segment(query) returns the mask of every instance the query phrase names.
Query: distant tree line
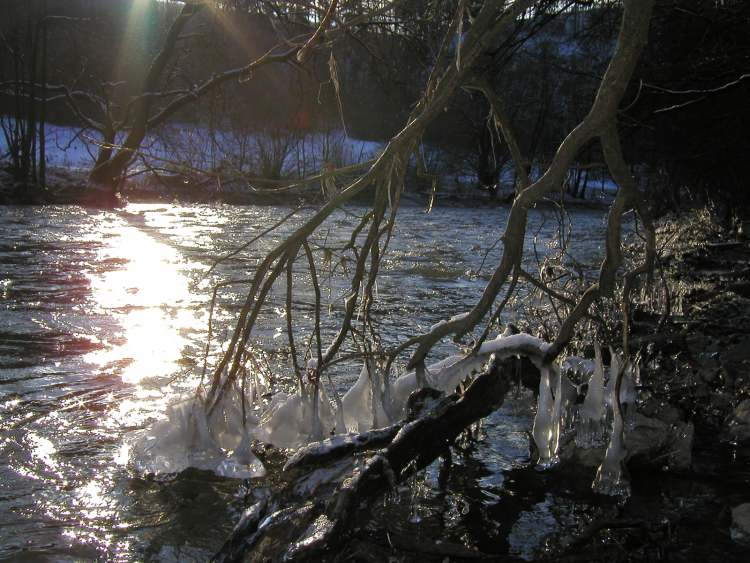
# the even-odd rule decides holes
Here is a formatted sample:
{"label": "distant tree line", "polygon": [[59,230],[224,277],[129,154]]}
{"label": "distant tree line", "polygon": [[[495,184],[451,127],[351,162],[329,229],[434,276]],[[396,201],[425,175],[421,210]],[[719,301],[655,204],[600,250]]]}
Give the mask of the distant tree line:
{"label": "distant tree line", "polygon": [[[441,48],[452,55],[461,46],[461,30],[456,28],[448,45],[440,44],[460,2],[471,15],[474,1],[406,0],[401,1],[365,0],[337,3],[329,29],[342,28],[335,41],[327,40],[304,65],[293,55],[201,90],[212,78],[262,57],[269,49],[301,44],[325,17],[329,2],[246,0],[191,2],[197,9],[168,45],[168,35],[185,4],[148,0],[6,0],[0,8],[0,84],[0,110],[10,165],[18,177],[44,178],[44,124],[48,121],[94,128],[107,145],[133,132],[139,107],[149,128],[159,112],[181,96],[186,99],[164,119],[219,128],[243,126],[250,129],[313,130],[335,126],[358,138],[387,139],[397,131],[416,103]],[[660,207],[674,206],[696,197],[703,199],[746,198],[740,164],[747,151],[748,91],[750,8],[745,1],[688,0],[684,2],[659,1],[648,46],[622,111],[630,128],[624,140],[630,162],[635,162]],[[566,130],[585,116],[612,49],[622,8],[619,1],[542,1],[477,61],[474,82],[457,93],[424,135],[423,142],[440,153],[440,161],[416,163],[442,174],[472,174],[491,195],[510,181],[511,149],[491,119],[490,105],[478,85],[490,86],[515,128],[518,148],[530,172],[550,161]],[[594,179],[602,177],[602,151],[594,144],[582,152],[561,189],[583,198]],[[118,151],[114,149],[99,152],[97,182],[113,183],[124,168],[101,169]],[[156,74],[154,63],[162,53],[164,57]]]}

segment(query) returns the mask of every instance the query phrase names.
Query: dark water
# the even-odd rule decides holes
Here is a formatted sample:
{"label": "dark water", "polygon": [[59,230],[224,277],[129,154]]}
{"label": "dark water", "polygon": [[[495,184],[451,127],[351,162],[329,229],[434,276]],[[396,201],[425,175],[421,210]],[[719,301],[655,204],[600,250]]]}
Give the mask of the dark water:
{"label": "dark water", "polygon": [[[196,388],[202,360],[211,283],[250,275],[259,257],[300,219],[293,221],[203,279],[214,258],[252,238],[290,210],[273,207],[134,205],[115,212],[68,207],[0,207],[0,559],[67,561],[86,559],[186,561],[207,559],[219,547],[237,519],[248,484],[191,470],[166,483],[141,480],[129,471],[124,443],[133,433],[160,417],[169,401]],[[414,488],[412,502],[386,506],[387,519],[376,511],[374,522],[394,522],[393,513],[404,512],[400,524],[392,524],[388,541],[439,535],[468,546],[530,558],[543,552],[549,539],[568,533],[593,509],[585,494],[525,470],[532,413],[529,397],[511,400],[484,424],[485,437],[468,457],[458,458],[448,493],[436,493],[432,468]],[[426,216],[420,208],[402,209],[398,230],[378,283],[379,321],[394,341],[472,307],[499,255],[502,246],[496,243],[508,212],[503,209],[438,209]],[[575,243],[571,251],[586,266],[601,256],[602,213],[590,211],[574,212]],[[272,306],[260,322],[258,346],[268,352],[269,363],[285,378],[284,360],[275,353],[283,340],[276,338],[285,320]],[[558,225],[551,211],[533,212],[527,248],[532,258],[535,233],[540,254],[549,251],[541,242],[553,237]],[[362,210],[354,208],[334,216],[319,234],[327,243],[344,242]],[[334,327],[346,279],[335,274],[322,280],[326,301],[331,303],[326,330]],[[230,289],[223,294],[216,315],[219,336],[230,328],[242,292]],[[311,289],[299,278],[296,315],[301,326],[311,323]],[[341,365],[335,377],[342,388],[359,373],[358,366]],[[283,286],[272,298],[281,307]],[[477,272],[487,253],[486,266]],[[440,352],[454,351],[448,344]]]}

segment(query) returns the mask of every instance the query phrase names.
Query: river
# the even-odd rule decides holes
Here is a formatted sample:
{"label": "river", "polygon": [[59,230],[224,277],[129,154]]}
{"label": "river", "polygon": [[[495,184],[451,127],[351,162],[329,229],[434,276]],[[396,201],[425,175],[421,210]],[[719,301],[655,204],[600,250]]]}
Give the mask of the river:
{"label": "river", "polygon": [[[61,206],[0,208],[0,559],[69,561],[85,559],[185,561],[206,559],[218,549],[240,515],[244,497],[255,484],[190,470],[169,481],[142,480],[127,465],[127,439],[163,415],[167,403],[195,389],[201,369],[212,283],[249,276],[260,256],[311,211],[303,209],[291,222],[206,275],[214,260],[278,221],[290,208],[252,206],[131,204],[121,211],[107,211]],[[544,550],[549,537],[574,527],[577,514],[591,508],[563,490],[542,493],[515,478],[513,470],[528,461],[528,439],[533,413],[529,397],[516,397],[487,420],[478,449],[458,466],[465,482],[445,495],[430,488],[436,476],[429,470],[410,501],[390,508],[403,511],[404,528],[390,530],[395,540],[417,524],[426,538],[438,534],[482,549],[504,542],[506,552],[526,559]],[[397,230],[378,282],[378,320],[392,342],[472,307],[501,251],[498,241],[508,209],[438,208],[428,215],[419,207],[404,207],[399,214]],[[604,216],[601,211],[575,210],[571,216],[575,227],[571,253],[588,269],[601,257]],[[257,344],[282,382],[289,377],[278,336],[285,322],[281,309],[271,307],[261,322]],[[554,210],[531,211],[527,252],[528,267],[534,269],[535,237],[538,254],[549,251],[542,241],[553,239],[558,226]],[[333,216],[318,238],[330,245],[343,242],[363,209],[352,207]],[[322,280],[328,311],[326,333],[330,332],[340,311],[344,277],[335,274]],[[223,292],[216,315],[218,335],[226,334],[237,312],[242,289]],[[309,291],[300,280],[295,312],[300,326],[310,322]],[[344,363],[334,373],[336,384],[343,389],[358,375],[359,366]],[[272,298],[282,307],[283,286]],[[446,343],[437,354],[456,350]]]}

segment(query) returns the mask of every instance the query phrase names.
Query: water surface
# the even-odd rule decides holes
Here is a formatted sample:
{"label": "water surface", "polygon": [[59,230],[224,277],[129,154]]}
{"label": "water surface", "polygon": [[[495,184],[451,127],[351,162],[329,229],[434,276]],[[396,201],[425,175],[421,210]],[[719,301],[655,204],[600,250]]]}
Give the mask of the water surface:
{"label": "water surface", "polygon": [[[0,554],[0,559],[26,556],[35,560],[204,560],[217,550],[237,519],[248,484],[192,470],[169,482],[147,481],[134,476],[126,465],[126,439],[163,414],[166,403],[196,388],[201,369],[211,285],[221,280],[248,278],[260,257],[309,211],[205,277],[214,259],[253,237],[289,212],[289,208],[131,204],[121,212],[68,207],[0,207]],[[378,321],[393,343],[473,306],[503,247],[497,241],[508,213],[504,208],[473,209],[438,208],[428,215],[415,206],[400,211],[398,228],[378,283]],[[545,536],[567,520],[557,513],[573,510],[543,497],[523,504],[514,532],[492,516],[514,467],[525,459],[532,414],[528,399],[512,400],[484,424],[486,439],[457,473],[473,480],[444,499],[431,493],[429,471],[420,508],[409,507],[403,521],[418,520],[425,531],[438,513],[449,536],[483,548],[509,534],[509,551],[522,557],[543,545]],[[289,376],[279,336],[284,325],[282,283],[259,324],[257,348],[267,351],[268,363],[282,381]],[[602,213],[594,211],[575,211],[575,257],[590,266],[601,256]],[[558,225],[553,210],[531,212],[527,245],[528,267],[534,270],[534,234],[541,254],[549,250],[541,242],[553,238]],[[364,209],[354,207],[334,216],[321,231],[317,242],[341,246]],[[327,314],[324,319],[328,336],[340,312],[346,278],[321,272]],[[297,323],[302,326],[312,323],[312,294],[303,268],[295,273]],[[242,296],[241,288],[222,293],[216,316],[219,337],[230,329]],[[342,389],[358,375],[358,366],[343,364],[333,374]],[[455,352],[453,346],[445,343],[437,354]]]}

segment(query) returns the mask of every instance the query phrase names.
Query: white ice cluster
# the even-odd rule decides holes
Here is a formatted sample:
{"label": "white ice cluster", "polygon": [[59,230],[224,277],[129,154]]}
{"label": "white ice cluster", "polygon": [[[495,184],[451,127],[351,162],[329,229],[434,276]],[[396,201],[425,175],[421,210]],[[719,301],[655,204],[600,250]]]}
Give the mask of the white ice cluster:
{"label": "white ice cluster", "polygon": [[[624,460],[628,456],[624,444],[624,432],[634,427],[639,370],[610,349],[612,359],[607,380],[605,386],[605,373],[600,346],[595,342],[595,358],[593,362],[579,358],[567,358],[559,370],[556,365],[542,366],[537,408],[532,434],[539,456],[539,464],[543,469],[557,463],[563,435],[569,431],[575,430],[575,443],[581,449],[607,447],[603,459],[592,488],[599,493],[616,496],[627,496],[631,492]],[[580,376],[589,376],[587,393],[583,402],[576,411],[577,388],[570,381],[563,372],[575,372]],[[618,376],[620,380],[619,397],[616,391]]]}
{"label": "white ice cluster", "polygon": [[[334,408],[324,390],[274,394],[270,400],[264,398],[268,390],[258,381],[248,382],[248,390],[230,393],[207,415],[203,403],[196,398],[175,404],[168,409],[166,419],[157,423],[133,440],[130,459],[137,473],[159,476],[174,475],[189,467],[208,470],[227,477],[246,478],[262,476],[266,471],[251,450],[252,441],[257,440],[283,448],[295,448],[335,435],[365,432],[388,425],[404,416],[408,397],[417,387],[416,372],[405,373],[389,384],[377,365],[368,360],[363,364],[359,377]],[[605,390],[601,352],[597,344],[595,362],[579,359],[568,359],[561,370],[557,365],[543,365],[541,360],[549,345],[543,341],[526,333],[498,337],[483,344],[475,354],[452,356],[426,367],[425,374],[429,386],[449,393],[468,377],[481,371],[490,355],[495,354],[500,359],[521,354],[528,356],[541,370],[537,411],[532,434],[543,466],[556,463],[563,436],[575,427],[577,444],[581,447],[603,446],[608,435],[608,411],[615,413],[609,419],[616,429],[624,424],[618,410],[611,408],[615,379],[622,363],[614,353],[608,385]],[[604,491],[623,489],[616,470],[623,460],[622,433],[612,435],[600,474],[598,489]],[[591,372],[587,394],[575,426],[577,389],[563,371]],[[630,370],[625,368],[619,397],[627,417],[635,412],[635,387]]]}
{"label": "white ice cluster", "polygon": [[[166,417],[135,437],[130,445],[130,461],[139,474],[163,477],[176,474],[189,467],[207,470],[229,477],[246,478],[264,475],[265,470],[250,448],[252,441],[257,440],[283,448],[295,448],[324,438],[332,433],[361,432],[383,426],[403,417],[408,397],[418,386],[415,372],[406,373],[391,383],[386,382],[377,366],[366,361],[357,380],[334,409],[324,390],[320,387],[316,397],[313,392],[277,393],[268,401],[262,398],[268,391],[260,380],[248,381],[244,392],[237,389],[230,393],[207,415],[202,402],[194,398],[174,404],[167,409]],[[467,356],[452,356],[425,368],[429,385],[449,393],[468,376],[481,370],[492,352],[504,357],[518,353],[519,348],[540,358],[548,344],[524,333],[492,340],[483,344],[476,354]]]}
{"label": "white ice cluster", "polygon": [[160,477],[174,475],[190,467],[211,471],[222,476],[237,478],[247,478],[264,476],[265,468],[250,449],[251,436],[248,430],[249,425],[243,425],[241,411],[233,404],[223,410],[220,416],[208,417],[202,404],[195,398],[169,406],[166,413],[166,419],[158,422],[136,438],[131,445],[131,458],[134,468],[139,474]]}
{"label": "white ice cluster", "polygon": [[577,387],[554,365],[544,365],[541,369],[541,374],[537,408],[532,434],[539,454],[539,464],[543,467],[550,466],[557,462],[562,438],[565,433],[573,427],[577,394]]}
{"label": "white ice cluster", "polygon": [[605,422],[604,373],[600,344],[595,341],[595,363],[593,371],[589,380],[587,393],[583,403],[579,410],[579,418],[576,433],[576,446],[583,448],[602,447],[606,442],[607,430]]}
{"label": "white ice cluster", "polygon": [[345,394],[342,399],[342,414],[346,431],[357,432],[364,432],[373,428],[378,428],[388,423],[389,419],[384,404],[384,387],[377,369],[370,361],[365,361],[363,365],[359,376],[356,382]]}
{"label": "white ice cluster", "polygon": [[605,399],[607,407],[607,416],[609,421],[613,420],[614,411],[613,409],[615,393],[614,389],[619,372],[622,370],[622,378],[620,389],[619,399],[622,409],[622,413],[625,425],[627,429],[632,429],[635,423],[636,402],[637,398],[636,387],[640,376],[638,367],[633,368],[632,363],[626,361],[610,347],[611,362],[609,380],[607,386]]}

